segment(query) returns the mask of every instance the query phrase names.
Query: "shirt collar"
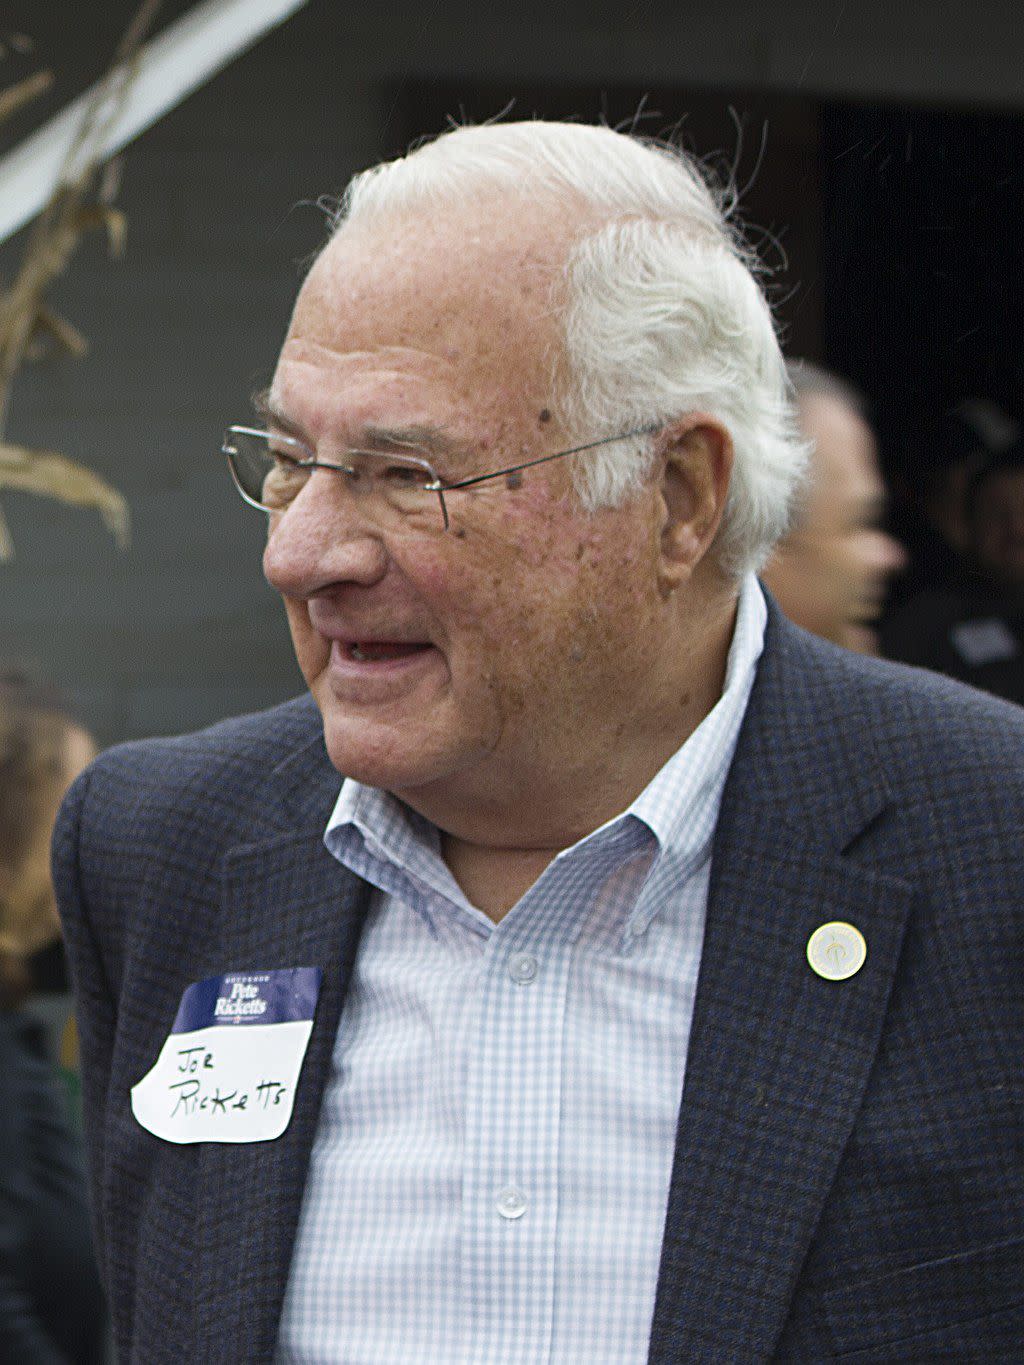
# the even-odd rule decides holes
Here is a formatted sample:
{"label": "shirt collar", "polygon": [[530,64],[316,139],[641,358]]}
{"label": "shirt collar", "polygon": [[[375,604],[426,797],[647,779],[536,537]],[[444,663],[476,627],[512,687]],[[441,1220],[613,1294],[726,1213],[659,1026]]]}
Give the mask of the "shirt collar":
{"label": "shirt collar", "polygon": [[[623,813],[557,856],[561,859],[581,855],[623,835],[625,826],[641,824],[655,836],[657,863],[670,859],[672,871],[682,879],[693,874],[709,855],[722,794],[763,647],[767,610],[757,579],[750,573],[741,582],[735,627],[728,655],[722,696],[701,723]],[[480,912],[471,907],[441,858],[438,829],[388,793],[345,778],[323,837],[328,850],[345,866],[387,892],[439,898],[478,919]],[[627,928],[635,935],[645,928],[642,897]]]}
{"label": "shirt collar", "polygon": [[715,817],[763,646],[768,609],[756,577],[750,573],[741,583],[735,627],[727,659],[722,695],[709,713],[633,802],[628,811],[649,826],[663,848],[673,846],[680,851],[697,852],[688,833],[695,810],[713,801]]}

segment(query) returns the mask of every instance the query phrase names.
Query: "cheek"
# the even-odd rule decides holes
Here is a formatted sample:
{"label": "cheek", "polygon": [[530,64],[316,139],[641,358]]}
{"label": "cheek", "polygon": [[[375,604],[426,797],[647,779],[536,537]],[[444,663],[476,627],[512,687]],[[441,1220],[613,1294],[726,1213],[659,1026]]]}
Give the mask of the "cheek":
{"label": "cheek", "polygon": [[517,514],[498,527],[468,529],[459,547],[466,555],[454,573],[451,564],[422,567],[417,584],[431,603],[445,634],[456,689],[490,699],[507,716],[521,712],[545,693],[558,660],[573,637],[580,618],[590,614],[592,607],[581,592],[581,565],[574,552],[553,551],[542,526]]}
{"label": "cheek", "polygon": [[516,696],[535,709],[549,704],[568,716],[578,709],[588,712],[597,696],[612,704],[621,691],[631,692],[643,674],[662,634],[661,605],[653,575],[640,549],[634,548],[619,556],[609,555],[608,544],[596,536],[569,538],[563,551],[546,559],[539,574],[529,562],[520,580],[502,585],[511,627],[494,645],[508,664],[508,673],[520,683]]}
{"label": "cheek", "polygon": [[482,504],[476,505],[474,518],[451,519],[451,544],[455,554],[420,564],[417,573],[417,585],[432,602],[441,604],[442,616],[462,629],[486,629],[500,621],[503,627],[529,615],[548,595],[550,583],[557,581],[572,564],[565,552],[559,550],[543,502],[530,498],[526,491],[485,510],[492,514],[484,517]]}
{"label": "cheek", "polygon": [[837,534],[823,538],[813,558],[808,566],[807,586],[810,591],[818,590],[832,595],[858,575],[856,548],[849,537]]}
{"label": "cheek", "polygon": [[284,605],[297,661],[308,685],[312,685],[313,680],[324,668],[329,660],[330,646],[311,626],[305,601],[285,598]]}

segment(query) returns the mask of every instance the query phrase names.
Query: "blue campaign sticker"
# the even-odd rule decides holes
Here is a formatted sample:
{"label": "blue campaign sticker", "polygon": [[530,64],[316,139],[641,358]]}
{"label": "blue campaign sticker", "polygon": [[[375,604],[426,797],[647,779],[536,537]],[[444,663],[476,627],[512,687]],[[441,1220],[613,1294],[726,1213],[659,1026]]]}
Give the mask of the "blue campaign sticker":
{"label": "blue campaign sticker", "polygon": [[232,972],[208,978],[190,985],[184,991],[172,1029],[172,1034],[191,1032],[217,1025],[274,1024],[312,1020],[322,980],[322,969],[315,967],[296,968],[249,972]]}

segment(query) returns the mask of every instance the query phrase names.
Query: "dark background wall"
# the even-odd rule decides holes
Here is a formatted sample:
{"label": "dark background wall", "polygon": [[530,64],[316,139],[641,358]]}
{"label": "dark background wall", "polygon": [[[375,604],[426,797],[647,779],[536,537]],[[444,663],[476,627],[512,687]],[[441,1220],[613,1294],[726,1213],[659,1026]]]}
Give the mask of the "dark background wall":
{"label": "dark background wall", "polygon": [[[304,263],[325,234],[317,197],[337,194],[353,170],[404,149],[411,137],[439,130],[448,114],[491,117],[515,97],[515,111],[628,118],[647,95],[640,129],[656,133],[679,124],[689,145],[750,186],[743,207],[775,270],[771,285],[792,350],[829,358],[869,388],[882,422],[889,467],[922,458],[918,415],[979,385],[1015,402],[1020,383],[1017,236],[1023,69],[1017,5],[823,0],[769,8],[740,0],[719,4],[523,3],[501,17],[478,4],[350,6],[314,0],[129,148],[119,202],[130,222],[126,258],[110,262],[99,239],[86,242],[54,300],[91,340],[89,356],[27,369],[17,383],[7,434],[14,441],[58,448],[102,472],[130,498],[133,546],[120,555],[94,516],[19,494],[2,498],[18,554],[0,569],[0,656],[27,659],[71,691],[102,740],[184,729],[288,696],[300,687],[279,605],[259,576],[261,524],[236,500],[217,452],[224,425],[247,416],[250,390],[268,380]],[[131,0],[12,0],[0,14],[0,31],[27,30],[60,79],[46,110],[59,107],[99,73],[135,7]],[[24,246],[24,232],[0,249],[0,273],[9,278]],[[46,112],[42,105],[6,130],[0,153]],[[167,4],[164,21],[190,7]]]}

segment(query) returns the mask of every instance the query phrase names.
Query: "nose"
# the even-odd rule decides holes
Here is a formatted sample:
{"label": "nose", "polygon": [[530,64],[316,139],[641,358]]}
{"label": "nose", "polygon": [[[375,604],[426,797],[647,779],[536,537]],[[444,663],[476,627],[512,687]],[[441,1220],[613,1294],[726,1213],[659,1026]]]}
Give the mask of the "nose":
{"label": "nose", "polygon": [[353,584],[370,587],[384,577],[390,560],[380,530],[367,521],[359,502],[346,489],[344,480],[331,476],[330,471],[315,471],[287,510],[270,514],[267,541],[263,556],[263,572],[269,584],[286,597],[307,598],[334,585]]}
{"label": "nose", "polygon": [[910,558],[903,545],[893,537],[883,531],[876,531],[875,536],[875,563],[878,572],[887,576],[899,573],[907,567]]}
{"label": "nose", "polygon": [[882,534],[886,545],[887,565],[888,572],[892,574],[899,573],[906,569],[909,563],[909,554],[901,542],[887,534]]}

